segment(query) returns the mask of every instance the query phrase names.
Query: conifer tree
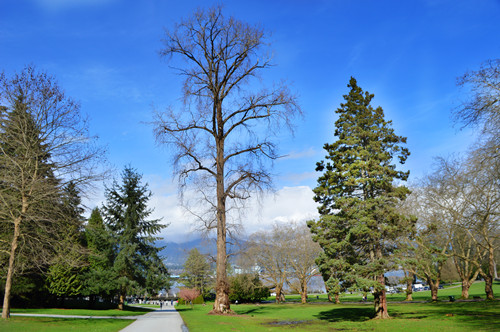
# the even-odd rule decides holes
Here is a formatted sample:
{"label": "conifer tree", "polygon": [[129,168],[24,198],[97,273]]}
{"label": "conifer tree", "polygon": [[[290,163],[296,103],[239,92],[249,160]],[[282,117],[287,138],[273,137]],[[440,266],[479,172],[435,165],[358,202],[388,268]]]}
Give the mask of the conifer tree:
{"label": "conifer tree", "polygon": [[83,294],[90,297],[90,307],[95,303],[96,296],[100,296],[105,298],[109,298],[119,292],[115,282],[117,278],[113,265],[115,253],[114,246],[114,240],[111,232],[105,224],[99,209],[94,207],[85,227],[85,238],[87,247],[89,251],[88,262],[88,266],[84,274],[84,288],[82,291]]}
{"label": "conifer tree", "polygon": [[320,244],[324,253],[318,261],[321,271],[330,271],[330,275],[341,277],[342,284],[355,285],[359,289],[367,289],[373,287],[375,299],[376,318],[388,318],[385,290],[384,272],[391,268],[390,255],[394,249],[393,240],[409,229],[410,223],[395,209],[399,201],[404,200],[409,191],[406,187],[395,185],[394,180],[406,180],[410,173],[398,170],[392,159],[396,158],[403,165],[409,154],[409,150],[401,145],[407,142],[405,137],[397,136],[391,126],[391,121],[386,121],[381,107],[373,108],[370,104],[374,95],[363,91],[352,77],[348,85],[350,92],[344,96],[345,101],[336,112],[339,116],[335,124],[335,135],[338,139],[333,143],[323,145],[327,153],[325,159],[317,163],[316,171],[323,173],[318,179],[318,185],[314,190],[314,200],[320,204],[319,208],[320,216],[319,220],[309,222],[314,240]]}
{"label": "conifer tree", "polygon": [[167,271],[159,255],[161,248],[155,246],[155,241],[161,239],[156,236],[166,225],[160,224],[160,219],[152,220],[147,219],[153,211],[146,206],[151,196],[147,184],[142,186],[141,181],[142,176],[130,167],[126,167],[122,174],[122,185],[114,182],[111,188],[106,189],[106,203],[103,209],[106,222],[115,239],[115,254],[113,264],[113,268],[117,276],[116,283],[119,289],[120,301],[118,309],[122,310],[127,292],[134,288],[140,288],[163,287],[167,286]]}

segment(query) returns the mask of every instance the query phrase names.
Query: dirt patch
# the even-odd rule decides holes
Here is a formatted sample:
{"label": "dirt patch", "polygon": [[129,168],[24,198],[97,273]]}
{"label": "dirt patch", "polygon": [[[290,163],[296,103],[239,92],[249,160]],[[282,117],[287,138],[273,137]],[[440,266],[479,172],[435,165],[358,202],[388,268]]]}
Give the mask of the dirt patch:
{"label": "dirt patch", "polygon": [[265,323],[264,324],[264,325],[279,326],[286,326],[303,324],[307,324],[313,321],[309,320],[301,320],[299,321],[276,321]]}

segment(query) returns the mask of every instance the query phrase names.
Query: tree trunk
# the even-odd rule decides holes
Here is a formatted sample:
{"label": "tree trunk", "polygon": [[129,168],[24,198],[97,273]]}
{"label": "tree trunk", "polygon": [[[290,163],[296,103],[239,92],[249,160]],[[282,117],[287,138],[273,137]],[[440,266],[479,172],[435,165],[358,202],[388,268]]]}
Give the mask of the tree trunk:
{"label": "tree trunk", "polygon": [[120,294],[119,299],[118,309],[120,310],[124,310],[124,306],[125,298],[126,295],[122,294]]}
{"label": "tree trunk", "polygon": [[462,293],[461,298],[464,299],[468,299],[469,297],[469,289],[472,283],[470,280],[462,280]]}
{"label": "tree trunk", "polygon": [[301,303],[303,304],[307,303],[307,283],[304,279],[301,283]]}
{"label": "tree trunk", "polygon": [[216,158],[217,168],[216,180],[217,204],[217,248],[216,271],[216,298],[213,307],[212,313],[217,314],[226,314],[231,312],[230,308],[229,293],[229,285],[227,279],[227,263],[226,240],[226,198],[224,182],[224,142],[222,138],[223,132],[222,110],[220,109],[220,105],[214,104],[214,112],[216,110],[218,127],[218,137],[216,141],[217,154]]}
{"label": "tree trunk", "polygon": [[[328,300],[329,302],[333,302],[333,299],[330,291],[330,287],[328,286],[327,281],[328,279],[325,280],[325,276],[323,276],[324,283],[326,292],[327,292]],[[337,298],[337,294],[335,294],[336,299]],[[337,303],[336,301],[335,303]]]}
{"label": "tree trunk", "polygon": [[380,275],[378,278],[378,282],[379,282],[382,288],[381,290],[376,292],[375,295],[375,299],[374,303],[375,309],[375,319],[385,319],[390,318],[390,317],[387,310],[387,302],[386,297],[385,282],[384,275]]}
{"label": "tree trunk", "polygon": [[427,278],[427,281],[431,291],[431,300],[434,302],[438,301],[438,289],[440,281],[441,280],[437,279],[436,282],[429,278]]}
{"label": "tree trunk", "polygon": [[[21,217],[18,217],[14,222],[14,232],[13,237],[11,243],[11,247],[9,259],[9,263],[7,273],[6,280],[4,297],[2,313],[2,319],[10,318],[10,303],[12,284],[14,272],[14,265],[16,256],[16,252],[18,245],[18,241],[20,234],[20,229]],[[23,210],[24,213],[24,207]]]}
{"label": "tree trunk", "polygon": [[282,287],[280,286],[276,286],[275,290],[276,296],[275,302],[278,304],[281,303]]}
{"label": "tree trunk", "polygon": [[[335,304],[340,304],[340,296],[339,292],[335,292],[334,296],[335,298]],[[329,293],[329,295],[329,300],[331,297]]]}
{"label": "tree trunk", "polygon": [[492,300],[494,299],[494,295],[492,285],[493,287],[494,255],[494,247],[491,245],[489,245],[488,252],[489,256],[488,263],[488,271],[487,275],[484,276],[485,280],[485,290],[486,296],[488,300]]}
{"label": "tree trunk", "polygon": [[411,301],[413,300],[412,296],[413,290],[412,288],[413,284],[413,280],[408,278],[406,282],[406,297],[405,301]]}
{"label": "tree trunk", "polygon": [[489,275],[484,276],[485,282],[485,288],[486,298],[489,300],[493,300],[494,298],[493,288],[492,287],[493,283],[493,279],[490,273]]}

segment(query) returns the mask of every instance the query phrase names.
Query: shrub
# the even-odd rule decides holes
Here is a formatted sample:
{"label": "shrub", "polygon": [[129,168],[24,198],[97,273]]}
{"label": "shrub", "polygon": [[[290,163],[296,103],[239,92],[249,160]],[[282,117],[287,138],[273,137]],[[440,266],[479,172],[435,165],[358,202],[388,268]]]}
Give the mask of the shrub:
{"label": "shrub", "polygon": [[183,300],[183,302],[181,303],[180,301],[177,303],[182,304],[189,304],[189,303],[194,304],[194,302],[199,296],[200,298],[200,294],[199,290],[192,288],[194,289],[181,289],[179,293],[179,298]]}
{"label": "shrub", "polygon": [[244,274],[240,274],[230,278],[230,288],[229,299],[233,302],[237,301],[241,303],[248,302],[258,302],[267,297],[271,295],[268,287],[264,287],[258,276],[259,275]]}
{"label": "shrub", "polygon": [[194,304],[203,304],[204,302],[204,300],[203,295],[199,295],[199,296],[195,298],[192,302]]}

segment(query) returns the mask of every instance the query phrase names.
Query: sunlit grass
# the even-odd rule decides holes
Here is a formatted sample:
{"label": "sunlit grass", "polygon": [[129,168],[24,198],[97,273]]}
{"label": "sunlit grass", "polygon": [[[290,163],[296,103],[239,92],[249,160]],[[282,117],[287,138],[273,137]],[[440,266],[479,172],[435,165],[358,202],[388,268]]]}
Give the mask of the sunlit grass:
{"label": "sunlit grass", "polygon": [[500,329],[500,301],[483,301],[476,302],[405,303],[405,304],[394,303],[389,306],[389,313],[393,319],[383,320],[372,320],[373,306],[368,304],[343,304],[339,305],[331,304],[287,304],[235,305],[231,307],[237,315],[231,316],[220,316],[208,315],[211,305],[204,306],[198,305],[193,308],[187,307],[177,307],[191,332],[206,331],[268,331],[293,329],[293,331],[331,331],[335,330],[376,331],[435,331],[439,330],[448,331],[494,331]]}
{"label": "sunlit grass", "polygon": [[69,319],[59,318],[37,317],[12,317],[8,320],[0,320],[0,331],[5,332],[27,332],[31,331],[44,332],[65,332],[63,331],[86,332],[90,331],[95,332],[112,332],[121,330],[133,322],[133,320],[115,319]]}

